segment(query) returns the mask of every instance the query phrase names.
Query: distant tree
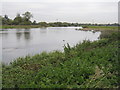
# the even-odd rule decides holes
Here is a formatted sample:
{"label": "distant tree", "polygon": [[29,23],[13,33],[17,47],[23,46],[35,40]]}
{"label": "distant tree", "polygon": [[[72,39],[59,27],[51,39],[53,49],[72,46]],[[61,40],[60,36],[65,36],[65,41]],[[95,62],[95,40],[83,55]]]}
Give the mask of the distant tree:
{"label": "distant tree", "polygon": [[23,20],[19,13],[18,13],[14,19],[13,24],[16,25],[20,25],[21,24]]}
{"label": "distant tree", "polygon": [[56,22],[54,23],[57,27],[61,27],[62,26],[62,22]]}
{"label": "distant tree", "polygon": [[2,24],[5,25],[12,25],[12,19],[9,19],[7,15],[4,15],[3,19],[2,17]]}
{"label": "distant tree", "polygon": [[5,25],[3,24],[7,25],[8,23],[9,18],[7,17],[9,16],[5,15],[4,16],[2,19],[2,24]]}
{"label": "distant tree", "polygon": [[51,22],[47,24],[50,25],[48,26],[55,27],[55,24]]}
{"label": "distant tree", "polygon": [[2,25],[2,21],[3,17],[1,15],[0,17],[0,25]]}
{"label": "distant tree", "polygon": [[70,26],[70,23],[64,22],[62,24],[63,27],[67,27]]}
{"label": "distant tree", "polygon": [[23,14],[22,14],[23,16],[23,20],[22,24],[25,25],[31,25],[33,23],[29,20],[34,16],[29,12],[28,11],[26,12]]}
{"label": "distant tree", "polygon": [[35,25],[37,24],[35,20],[34,20],[32,24]]}
{"label": "distant tree", "polygon": [[24,18],[22,23],[19,24],[22,25],[32,25],[32,22],[30,21],[26,21]]}
{"label": "distant tree", "polygon": [[11,18],[10,20],[9,18],[8,25],[12,25],[13,24],[13,20]]}
{"label": "distant tree", "polygon": [[38,24],[41,26],[46,27],[49,25],[45,22],[39,22]]}
{"label": "distant tree", "polygon": [[26,12],[23,14],[22,14],[24,18],[28,21],[34,16],[29,12],[28,11]]}
{"label": "distant tree", "polygon": [[9,20],[8,15],[4,15],[4,19]]}

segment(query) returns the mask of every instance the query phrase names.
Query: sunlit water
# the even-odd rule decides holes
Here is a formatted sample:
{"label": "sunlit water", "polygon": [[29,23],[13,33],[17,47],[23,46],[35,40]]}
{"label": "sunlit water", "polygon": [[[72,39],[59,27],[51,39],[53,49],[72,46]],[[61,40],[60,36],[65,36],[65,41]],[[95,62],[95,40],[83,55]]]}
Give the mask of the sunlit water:
{"label": "sunlit water", "polygon": [[2,59],[2,62],[7,64],[8,63],[9,63],[15,59],[19,57],[23,57],[27,55],[34,55],[42,52],[45,51],[47,52],[57,50],[63,51],[63,46],[67,44],[68,43],[71,45],[69,46],[73,46],[80,42],[82,42],[84,40],[89,40],[91,41],[98,40],[99,37],[101,33],[99,32],[94,33],[91,31],[78,31],[74,29],[77,27],[50,27],[46,28],[41,28],[23,29],[5,29],[2,31],[0,31],[0,41],[2,44],[2,45],[0,44],[0,51],[3,51],[1,52],[0,53],[0,59]]}

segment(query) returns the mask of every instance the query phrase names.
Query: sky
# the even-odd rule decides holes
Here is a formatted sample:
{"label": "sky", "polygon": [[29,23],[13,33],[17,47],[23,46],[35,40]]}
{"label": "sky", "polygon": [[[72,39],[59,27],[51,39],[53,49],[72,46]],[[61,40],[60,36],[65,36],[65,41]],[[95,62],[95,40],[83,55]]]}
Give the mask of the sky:
{"label": "sky", "polygon": [[32,21],[35,20],[38,22],[44,22],[42,21],[51,22],[59,21],[66,22],[70,22],[87,23],[117,23],[118,21],[118,4],[119,0],[1,0],[2,8],[1,6],[0,10],[1,8],[0,13],[2,16],[6,14],[10,17],[9,18],[13,19],[16,15],[18,13],[22,14],[27,11],[31,12],[33,15]]}

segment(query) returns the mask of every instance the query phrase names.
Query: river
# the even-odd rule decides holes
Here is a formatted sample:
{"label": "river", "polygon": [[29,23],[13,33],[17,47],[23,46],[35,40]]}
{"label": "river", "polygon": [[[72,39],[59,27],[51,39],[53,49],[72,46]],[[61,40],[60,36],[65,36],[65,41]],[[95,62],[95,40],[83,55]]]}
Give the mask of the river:
{"label": "river", "polygon": [[44,51],[48,52],[56,50],[63,51],[63,46],[67,44],[68,43],[71,45],[69,46],[73,46],[80,42],[82,42],[84,40],[88,40],[93,41],[98,40],[99,36],[100,36],[101,32],[97,32],[93,33],[92,31],[79,31],[74,29],[78,28],[80,27],[49,27],[47,28],[40,28],[22,29],[4,29],[1,31],[0,32],[0,59],[1,59],[3,63],[8,64],[16,59],[16,58],[21,57],[25,57],[27,55],[34,55],[40,53]]}

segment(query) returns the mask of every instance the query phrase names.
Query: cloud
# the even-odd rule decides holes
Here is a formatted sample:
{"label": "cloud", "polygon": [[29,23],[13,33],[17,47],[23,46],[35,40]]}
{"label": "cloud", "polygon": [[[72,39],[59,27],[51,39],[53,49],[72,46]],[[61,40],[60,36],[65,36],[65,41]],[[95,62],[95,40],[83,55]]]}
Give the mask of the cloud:
{"label": "cloud", "polygon": [[[26,11],[31,11],[34,17],[33,19],[37,20],[38,22],[41,21],[49,21],[47,22],[56,21],[54,20],[59,19],[59,21],[77,22],[92,22],[94,18],[95,23],[96,22],[103,23],[110,23],[117,22],[118,12],[118,3],[116,2],[77,2],[78,0],[75,0],[76,2],[68,3],[63,2],[63,0],[62,1],[58,3],[58,2],[47,2],[48,0],[39,0],[42,2],[18,2],[3,2],[3,15],[6,14],[12,18],[14,18],[16,15],[16,13],[21,13],[21,14],[25,12]],[[66,0],[64,1],[68,2]],[[55,1],[53,0],[51,1]]]}
{"label": "cloud", "polygon": [[118,2],[120,0],[0,0],[3,2],[59,2],[57,3],[61,2],[65,2],[63,3],[68,2],[66,3],[73,2]]}

